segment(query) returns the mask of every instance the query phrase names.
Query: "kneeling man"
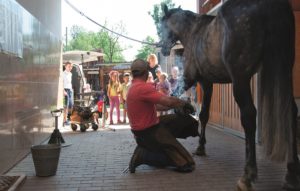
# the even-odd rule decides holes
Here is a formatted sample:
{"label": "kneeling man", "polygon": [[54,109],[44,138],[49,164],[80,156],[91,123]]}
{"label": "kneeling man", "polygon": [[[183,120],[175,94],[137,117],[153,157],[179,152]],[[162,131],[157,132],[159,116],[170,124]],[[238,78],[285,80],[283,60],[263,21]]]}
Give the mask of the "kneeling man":
{"label": "kneeling man", "polygon": [[[127,106],[128,116],[131,128],[137,142],[137,146],[134,152],[129,165],[129,169],[131,173],[134,173],[137,166],[144,164],[161,167],[166,166],[173,166],[178,172],[189,172],[193,171],[195,167],[195,163],[190,153],[178,142],[176,138],[185,138],[191,136],[198,136],[198,122],[192,117],[189,114],[193,112],[194,108],[187,102],[175,97],[167,96],[157,91],[151,83],[146,83],[148,76],[147,64],[144,60],[136,59],[131,66],[132,78],[133,76],[132,84],[127,93]],[[157,117],[157,111],[164,111],[173,108],[178,111],[177,114],[171,114]]]}

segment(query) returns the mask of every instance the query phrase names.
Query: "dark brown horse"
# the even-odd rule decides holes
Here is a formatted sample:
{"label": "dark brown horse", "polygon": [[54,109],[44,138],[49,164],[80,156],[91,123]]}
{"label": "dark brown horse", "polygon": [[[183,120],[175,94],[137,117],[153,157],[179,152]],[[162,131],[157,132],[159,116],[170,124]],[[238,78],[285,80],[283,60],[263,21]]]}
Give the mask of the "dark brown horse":
{"label": "dark brown horse", "polygon": [[293,84],[292,71],[295,54],[295,25],[294,16],[288,0],[227,0],[220,9],[216,16],[200,15],[177,8],[168,10],[167,6],[163,6],[164,15],[161,21],[162,32],[161,51],[164,55],[169,55],[171,49],[178,40],[184,45],[184,56],[185,62],[184,75],[185,89],[189,88],[196,82],[200,83],[204,92],[201,112],[199,118],[201,122],[201,134],[197,151],[199,155],[205,153],[205,128],[209,118],[209,113],[213,83],[232,83],[235,100],[240,108],[241,122],[245,132],[246,152],[246,162],[243,176],[238,182],[238,190],[251,190],[251,184],[257,177],[256,151],[255,146],[256,124],[256,109],[253,103],[250,86],[250,78],[259,71],[261,76],[260,83],[262,118],[263,142],[267,156],[276,161],[287,161],[287,173],[285,180],[284,188],[299,190],[300,168],[296,145],[297,109],[293,95]]}

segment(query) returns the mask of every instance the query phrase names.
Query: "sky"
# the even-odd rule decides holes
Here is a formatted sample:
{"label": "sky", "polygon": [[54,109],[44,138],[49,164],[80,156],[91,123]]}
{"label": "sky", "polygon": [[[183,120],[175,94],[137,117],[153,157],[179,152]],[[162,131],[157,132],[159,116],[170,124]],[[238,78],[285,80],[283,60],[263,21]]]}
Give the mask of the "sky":
{"label": "sky", "polygon": [[[147,13],[152,11],[154,4],[159,4],[162,0],[90,0],[68,0],[72,4],[87,16],[104,26],[105,20],[108,24],[108,29],[122,22],[127,33],[126,36],[142,41],[148,36],[152,37],[157,41],[156,29],[152,17]],[[70,29],[74,25],[78,25],[84,27],[88,31],[98,32],[101,28],[99,26],[91,22],[72,9],[64,0],[62,0],[62,34],[64,35],[63,39],[65,40],[66,28]],[[120,44],[127,47],[133,47],[123,52],[126,60],[129,61],[133,60],[135,55],[137,54],[137,50],[141,48],[142,44],[122,38],[120,38]],[[196,4],[197,0],[173,0],[176,6],[180,5],[182,9],[189,10],[196,12]]]}

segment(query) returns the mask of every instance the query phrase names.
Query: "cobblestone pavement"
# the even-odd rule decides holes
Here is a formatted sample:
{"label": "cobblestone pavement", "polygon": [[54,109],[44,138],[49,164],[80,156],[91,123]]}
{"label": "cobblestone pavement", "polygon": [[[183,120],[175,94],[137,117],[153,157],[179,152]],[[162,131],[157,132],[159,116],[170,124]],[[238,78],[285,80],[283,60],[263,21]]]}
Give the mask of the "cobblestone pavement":
{"label": "cobblestone pavement", "polygon": [[[127,167],[132,153],[136,144],[134,141],[128,125],[119,126],[114,124],[115,131],[103,130],[93,131],[89,130],[85,133],[68,131],[63,133],[66,143],[72,143],[71,146],[62,148],[57,174],[50,177],[36,177],[31,154],[29,155],[11,170],[10,173],[26,173],[27,179],[19,190],[25,191],[86,190],[119,190],[130,191],[134,190],[173,191],[187,190],[210,191],[231,191],[235,190],[236,182],[243,173],[244,157],[244,140],[216,129],[209,127],[207,131],[207,152],[208,156],[204,157],[194,156],[196,164],[196,169],[193,173],[182,174],[169,169],[162,169],[150,167],[146,165],[142,165],[138,167],[135,174],[122,173]],[[258,177],[258,179],[254,186],[257,191],[280,191],[285,172],[285,164],[277,164],[265,159],[261,152],[261,148],[257,146]],[[189,138],[185,140],[180,140],[189,151],[193,152],[197,146],[198,142],[198,138]]]}

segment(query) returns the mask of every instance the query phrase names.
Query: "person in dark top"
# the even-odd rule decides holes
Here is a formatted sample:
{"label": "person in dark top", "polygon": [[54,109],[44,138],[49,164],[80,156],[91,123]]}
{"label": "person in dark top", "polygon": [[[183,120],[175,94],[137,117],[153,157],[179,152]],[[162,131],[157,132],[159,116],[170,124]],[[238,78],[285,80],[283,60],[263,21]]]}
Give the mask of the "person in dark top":
{"label": "person in dark top", "polygon": [[156,69],[160,67],[159,63],[158,65],[158,60],[156,55],[154,54],[150,54],[147,59],[148,65],[148,72],[149,70],[152,74],[153,78],[153,80],[156,80],[157,79],[156,70]]}

